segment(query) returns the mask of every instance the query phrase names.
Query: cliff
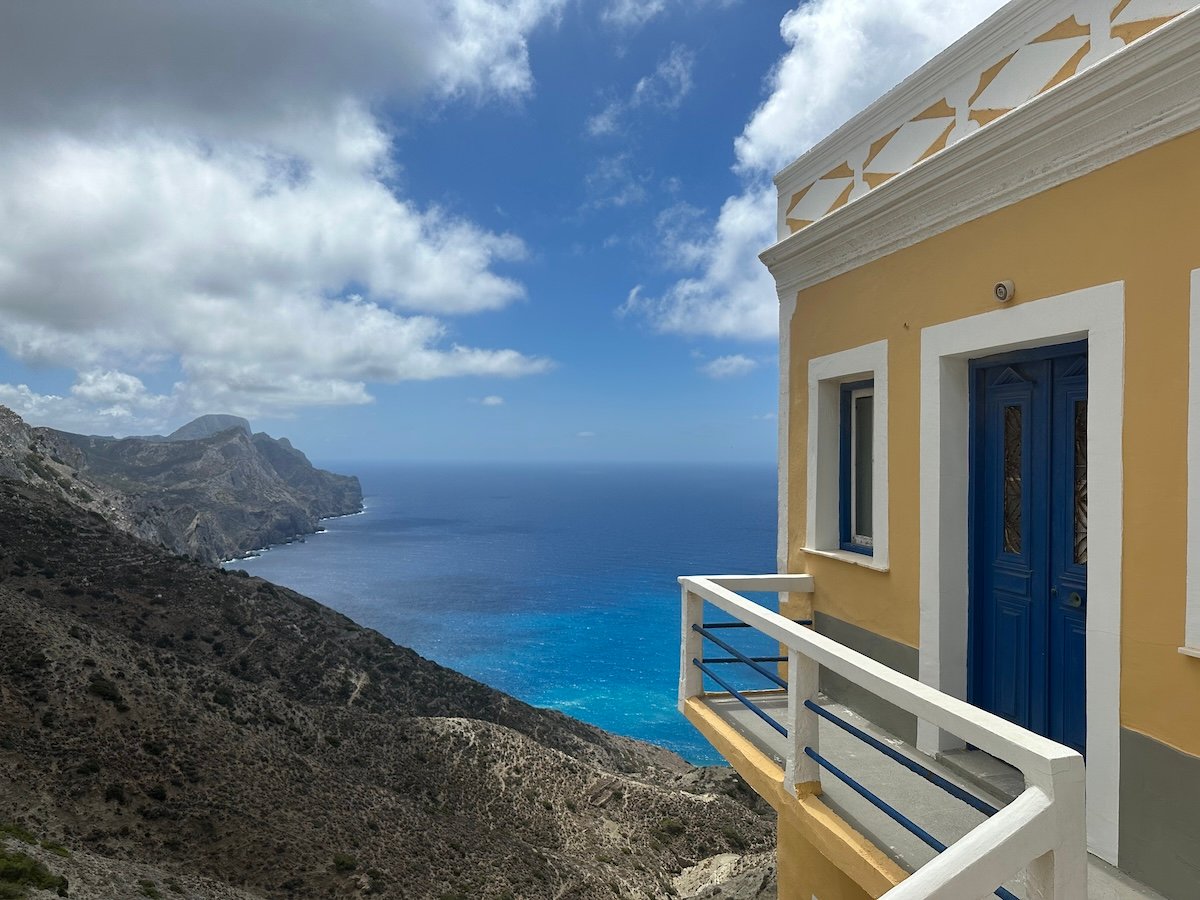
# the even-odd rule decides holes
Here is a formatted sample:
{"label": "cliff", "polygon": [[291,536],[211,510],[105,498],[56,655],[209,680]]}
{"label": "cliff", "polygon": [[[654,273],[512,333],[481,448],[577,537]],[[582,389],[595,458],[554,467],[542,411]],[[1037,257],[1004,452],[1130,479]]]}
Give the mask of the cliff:
{"label": "cliff", "polygon": [[79,435],[47,428],[30,428],[11,411],[0,406],[0,476],[35,484],[73,503],[97,511],[124,530],[186,556],[211,563],[317,530],[320,518],[357,512],[363,507],[359,479],[318,469],[285,438],[275,439],[264,433],[251,434],[248,421],[230,416],[203,416],[166,437],[117,438]]}
{"label": "cliff", "polygon": [[[720,870],[749,876],[730,860],[771,850],[773,817],[729,770],[696,770],[667,751],[607,733],[553,711],[534,708],[429,661],[291,590],[175,556],[111,526],[102,515],[21,479],[0,483],[0,852],[25,852],[71,880],[71,895],[105,900],[138,896],[222,897],[573,898],[668,898],[687,883],[689,895],[728,896],[703,873]],[[225,431],[212,446],[243,454],[247,435]],[[756,868],[747,897],[767,896],[769,876]],[[41,845],[22,845],[18,832]]]}

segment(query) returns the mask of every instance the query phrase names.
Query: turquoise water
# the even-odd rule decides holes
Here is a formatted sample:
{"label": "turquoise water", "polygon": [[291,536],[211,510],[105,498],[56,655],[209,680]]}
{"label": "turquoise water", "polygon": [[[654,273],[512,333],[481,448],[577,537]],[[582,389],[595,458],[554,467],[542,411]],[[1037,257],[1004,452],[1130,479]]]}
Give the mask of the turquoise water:
{"label": "turquoise water", "polygon": [[[360,476],[366,497],[365,513],[325,521],[326,532],[230,565],[303,592],[424,655],[536,705],[553,707],[605,728],[670,747],[698,764],[721,761],[675,709],[679,659],[679,575],[774,571],[776,484],[773,466],[669,466],[468,466],[331,464],[327,467]],[[765,652],[768,648],[744,643],[753,638],[738,630],[745,649]]]}

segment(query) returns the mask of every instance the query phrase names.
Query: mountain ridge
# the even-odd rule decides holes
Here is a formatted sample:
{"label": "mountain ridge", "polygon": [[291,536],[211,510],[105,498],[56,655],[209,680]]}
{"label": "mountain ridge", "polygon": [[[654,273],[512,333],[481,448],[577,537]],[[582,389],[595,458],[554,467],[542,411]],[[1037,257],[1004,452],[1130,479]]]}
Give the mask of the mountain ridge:
{"label": "mountain ridge", "polygon": [[8,408],[0,406],[0,476],[37,484],[76,505],[101,513],[121,529],[203,562],[214,563],[319,530],[320,519],[362,510],[362,488],[357,478],[318,469],[286,439],[252,432],[246,420],[231,416],[201,416],[167,436],[121,438],[76,434],[46,427],[30,427]]}

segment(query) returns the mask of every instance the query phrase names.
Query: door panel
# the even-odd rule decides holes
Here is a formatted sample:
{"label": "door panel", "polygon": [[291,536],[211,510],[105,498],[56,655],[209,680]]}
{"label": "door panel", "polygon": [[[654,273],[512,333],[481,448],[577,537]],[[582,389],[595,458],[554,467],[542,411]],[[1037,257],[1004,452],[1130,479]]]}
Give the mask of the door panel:
{"label": "door panel", "polygon": [[1086,345],[1076,344],[978,361],[971,366],[972,391],[969,654],[969,691],[971,701],[1030,729],[1082,749],[1086,734],[1084,714],[1086,591]]}

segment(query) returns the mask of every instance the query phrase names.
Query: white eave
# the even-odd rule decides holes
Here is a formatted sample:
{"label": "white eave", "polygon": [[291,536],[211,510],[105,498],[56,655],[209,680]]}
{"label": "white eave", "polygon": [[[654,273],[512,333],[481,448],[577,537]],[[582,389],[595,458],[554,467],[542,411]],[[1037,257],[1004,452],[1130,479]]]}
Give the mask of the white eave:
{"label": "white eave", "polygon": [[[796,292],[1158,144],[1200,128],[1200,8],[1194,8],[1077,74],[765,250],[759,257],[775,277],[779,298],[794,297]],[[778,175],[777,185],[793,179],[816,159],[827,159],[832,150],[868,138],[895,118],[898,106],[917,106],[916,85],[924,83],[927,100],[929,79],[952,76],[983,43],[994,48],[998,36],[986,33],[995,16]],[[1023,29],[1039,4],[1023,1],[1016,10],[1005,8],[1003,28]]]}

